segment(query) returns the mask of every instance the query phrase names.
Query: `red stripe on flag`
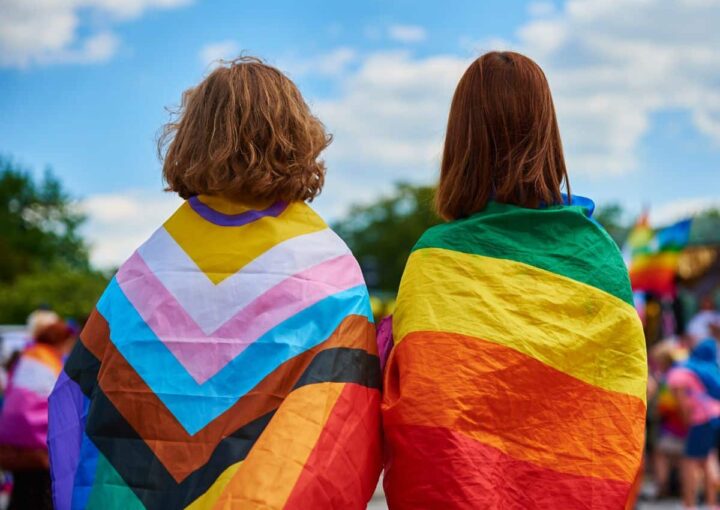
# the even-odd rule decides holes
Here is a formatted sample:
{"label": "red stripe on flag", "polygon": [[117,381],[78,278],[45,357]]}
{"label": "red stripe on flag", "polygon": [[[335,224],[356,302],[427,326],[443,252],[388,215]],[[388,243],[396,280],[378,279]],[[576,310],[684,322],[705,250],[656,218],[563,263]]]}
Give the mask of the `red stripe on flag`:
{"label": "red stripe on flag", "polygon": [[387,443],[398,448],[386,452],[392,462],[385,465],[385,493],[392,510],[426,509],[439,510],[480,509],[493,510],[570,509],[617,510],[623,508],[631,490],[631,483],[561,473],[513,458],[492,447],[481,444],[461,434],[442,428],[410,426],[385,427]]}
{"label": "red stripe on flag", "polygon": [[308,509],[334,508],[346,510],[359,509],[364,510],[375,489],[382,465],[380,412],[379,408],[380,394],[378,390],[354,384],[347,384],[337,401],[313,450],[284,508],[301,510]]}

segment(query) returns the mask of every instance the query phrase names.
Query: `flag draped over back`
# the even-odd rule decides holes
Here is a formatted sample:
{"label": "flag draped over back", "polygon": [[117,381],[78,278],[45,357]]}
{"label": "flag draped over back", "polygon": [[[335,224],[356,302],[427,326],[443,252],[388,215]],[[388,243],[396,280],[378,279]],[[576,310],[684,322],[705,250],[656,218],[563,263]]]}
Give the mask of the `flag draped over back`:
{"label": "flag draped over back", "polygon": [[56,508],[123,509],[228,508],[364,508],[374,489],[380,472],[379,365],[368,295],[359,267],[345,245],[306,204],[278,203],[257,211],[213,196],[190,199],[123,264],[100,299],[68,361],[51,398],[49,441]]}
{"label": "flag draped over back", "polygon": [[661,296],[670,296],[674,295],[676,288],[675,282],[680,254],[688,243],[692,221],[690,219],[681,221],[670,226],[656,230],[652,229],[648,223],[647,215],[643,214],[631,232],[627,243],[631,253],[630,274],[633,290],[640,291],[652,292]]}
{"label": "flag draped over back", "polygon": [[627,270],[614,243],[581,206],[555,206],[537,210],[491,202],[481,214],[429,229],[413,249],[402,279],[393,321],[394,346],[386,368],[383,403],[386,456],[385,490],[392,509],[499,509],[564,508],[622,509],[630,496],[642,459],[646,405],[646,352],[642,328],[634,308]]}

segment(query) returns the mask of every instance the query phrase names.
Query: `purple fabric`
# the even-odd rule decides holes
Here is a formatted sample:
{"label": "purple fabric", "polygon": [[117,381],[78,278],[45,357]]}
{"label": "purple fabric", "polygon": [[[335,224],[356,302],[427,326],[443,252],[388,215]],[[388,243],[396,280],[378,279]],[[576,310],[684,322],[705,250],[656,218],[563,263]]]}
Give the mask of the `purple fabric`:
{"label": "purple fabric", "polygon": [[63,370],[49,401],[49,420],[48,443],[50,455],[51,473],[53,484],[53,495],[54,507],[59,510],[70,509],[71,507],[75,474],[77,469],[85,420],[84,411],[86,398],[77,383],[69,378]]}
{"label": "purple fabric", "polygon": [[40,346],[28,348],[21,356],[10,375],[0,419],[0,444],[33,449],[46,449],[48,421],[48,397],[57,379],[57,368],[34,356],[32,352],[39,352],[47,350]]}
{"label": "purple fabric", "polygon": [[377,328],[377,337],[378,353],[380,360],[381,370],[384,371],[386,363],[394,344],[392,332],[392,315],[390,315],[381,320]]}
{"label": "purple fabric", "polygon": [[196,195],[187,200],[194,211],[206,220],[220,226],[242,226],[265,217],[277,217],[287,208],[288,204],[282,201],[277,202],[265,209],[261,210],[249,210],[242,213],[233,215],[222,213],[213,209],[201,201]]}
{"label": "purple fabric", "polygon": [[7,392],[0,421],[0,444],[33,449],[45,449],[48,424],[48,399],[24,388],[10,386]]}

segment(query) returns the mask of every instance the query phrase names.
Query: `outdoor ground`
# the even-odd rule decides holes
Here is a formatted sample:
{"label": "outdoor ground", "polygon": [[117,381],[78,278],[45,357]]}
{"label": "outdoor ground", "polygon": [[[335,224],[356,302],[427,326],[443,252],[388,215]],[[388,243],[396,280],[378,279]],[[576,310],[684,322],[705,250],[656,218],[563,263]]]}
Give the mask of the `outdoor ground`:
{"label": "outdoor ground", "polygon": [[[679,502],[671,502],[653,503],[642,503],[638,505],[637,510],[678,510],[682,507]],[[386,510],[387,506],[383,498],[374,498],[368,506],[368,510]]]}
{"label": "outdoor ground", "polygon": [[[677,510],[681,509],[680,501],[664,501],[660,503],[641,503],[637,506],[637,510]],[[380,493],[375,496],[368,506],[368,510],[387,510],[387,505],[385,504],[384,497]]]}

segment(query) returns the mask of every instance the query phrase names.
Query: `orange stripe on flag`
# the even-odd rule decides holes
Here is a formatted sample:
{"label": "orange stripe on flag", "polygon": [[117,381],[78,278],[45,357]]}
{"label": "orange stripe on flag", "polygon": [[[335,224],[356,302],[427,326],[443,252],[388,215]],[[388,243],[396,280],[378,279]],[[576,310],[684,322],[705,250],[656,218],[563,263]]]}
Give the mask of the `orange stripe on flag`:
{"label": "orange stripe on flag", "polygon": [[307,460],[315,446],[328,418],[345,386],[345,383],[320,383],[301,387],[295,390],[288,395],[227,486],[215,505],[216,509],[233,510],[238,508],[249,509],[278,509],[283,507],[298,479]]}
{"label": "orange stripe on flag", "polygon": [[379,401],[380,397],[378,390],[354,384],[348,384],[339,398],[311,455],[308,460],[298,481],[284,508],[300,510],[311,508],[325,509],[364,510],[375,489],[382,465]]}
{"label": "orange stripe on flag", "polygon": [[448,428],[461,435],[497,449],[512,457],[563,473],[632,482],[640,462],[644,432],[645,405],[639,398],[593,386],[507,347],[460,334],[419,332],[408,335],[393,351],[386,370],[383,403],[383,418],[386,431],[404,425]]}

